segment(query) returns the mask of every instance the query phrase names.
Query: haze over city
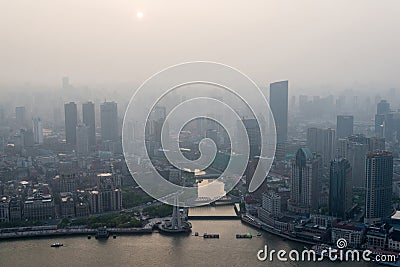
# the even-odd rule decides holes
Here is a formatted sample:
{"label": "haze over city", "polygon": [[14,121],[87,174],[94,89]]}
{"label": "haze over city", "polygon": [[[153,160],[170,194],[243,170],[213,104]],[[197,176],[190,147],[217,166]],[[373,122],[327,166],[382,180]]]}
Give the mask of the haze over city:
{"label": "haze over city", "polygon": [[330,266],[400,266],[400,21],[398,0],[253,0],[247,1],[225,0],[83,0],[0,0],[0,266],[176,266]]}
{"label": "haze over city", "polygon": [[117,2],[105,0],[57,0],[16,0],[0,2],[0,25],[1,41],[0,84],[15,88],[29,84],[34,88],[42,86],[55,90],[59,85],[60,77],[67,76],[78,86],[88,86],[94,89],[110,87],[118,88],[123,85],[131,89],[135,88],[151,75],[168,66],[187,61],[198,60],[215,61],[234,66],[247,74],[261,86],[277,80],[290,79],[296,91],[323,90],[332,93],[347,89],[378,91],[398,86],[400,82],[399,74],[400,18],[397,14],[400,4],[397,0],[379,2],[371,0],[340,1],[319,1],[315,0],[295,1],[266,1],[262,0],[246,1],[176,1],[149,0],[145,1],[122,0]]}

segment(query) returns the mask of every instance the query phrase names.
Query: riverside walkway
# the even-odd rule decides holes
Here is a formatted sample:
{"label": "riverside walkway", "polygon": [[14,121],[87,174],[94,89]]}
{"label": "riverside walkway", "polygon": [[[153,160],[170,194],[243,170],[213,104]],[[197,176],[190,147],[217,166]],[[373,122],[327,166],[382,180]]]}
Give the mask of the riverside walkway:
{"label": "riverside walkway", "polygon": [[[54,236],[61,236],[84,235],[94,235],[98,232],[96,229],[79,228],[75,229],[66,229],[44,230],[20,231],[6,232],[0,233],[0,240],[8,239],[25,238],[47,237]],[[107,228],[110,234],[143,234],[152,233],[152,228],[146,227],[141,228]]]}

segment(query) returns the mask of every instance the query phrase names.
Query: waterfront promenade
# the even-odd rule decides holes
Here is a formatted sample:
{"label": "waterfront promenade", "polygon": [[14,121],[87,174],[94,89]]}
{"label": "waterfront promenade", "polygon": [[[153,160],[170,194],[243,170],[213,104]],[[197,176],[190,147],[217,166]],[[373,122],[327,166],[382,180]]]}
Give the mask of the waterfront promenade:
{"label": "waterfront promenade", "polygon": [[283,231],[278,230],[267,224],[263,222],[257,218],[248,214],[246,216],[252,219],[252,221],[250,220],[245,220],[243,216],[241,217],[241,221],[244,223],[265,231],[271,234],[279,236],[285,239],[292,240],[290,241],[298,242],[309,245],[315,245],[319,242],[315,242],[298,238],[282,232]]}
{"label": "waterfront promenade", "polygon": [[[94,235],[97,233],[97,229],[78,228],[73,229],[64,229],[44,230],[20,231],[6,232],[0,233],[0,240],[22,238],[35,238],[39,237],[60,236],[87,235]],[[152,227],[146,226],[142,228],[107,228],[110,234],[148,234],[153,232]]]}

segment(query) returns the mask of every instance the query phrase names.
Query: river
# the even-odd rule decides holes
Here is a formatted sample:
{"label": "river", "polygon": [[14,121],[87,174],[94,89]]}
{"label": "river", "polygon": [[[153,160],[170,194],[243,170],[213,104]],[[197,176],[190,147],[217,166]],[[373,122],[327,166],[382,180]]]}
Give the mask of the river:
{"label": "river", "polygon": [[[297,264],[290,262],[280,262],[276,259],[272,262],[260,262],[257,258],[257,252],[267,244],[270,249],[284,249],[288,251],[292,249],[303,250],[303,245],[294,242],[286,241],[279,237],[263,232],[261,237],[254,237],[250,239],[235,239],[235,233],[248,233],[257,234],[257,230],[244,224],[239,220],[193,220],[193,232],[205,233],[220,233],[220,239],[204,239],[193,235],[183,236],[167,236],[157,233],[135,236],[119,236],[115,239],[111,238],[105,241],[100,241],[93,238],[89,240],[84,236],[72,237],[0,241],[0,266],[208,266],[269,266],[273,267],[286,266],[321,266],[321,263],[313,263],[305,262]],[[335,263],[324,261],[322,266],[378,266],[378,265],[362,263]],[[65,245],[60,248],[50,248],[51,243],[60,242]]]}

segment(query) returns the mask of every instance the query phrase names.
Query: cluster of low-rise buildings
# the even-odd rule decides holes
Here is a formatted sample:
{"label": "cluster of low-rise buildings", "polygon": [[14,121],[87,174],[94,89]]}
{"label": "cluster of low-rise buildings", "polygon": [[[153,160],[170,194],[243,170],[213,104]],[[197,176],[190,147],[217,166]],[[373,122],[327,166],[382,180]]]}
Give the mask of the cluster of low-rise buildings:
{"label": "cluster of low-rise buildings", "polygon": [[[23,221],[42,222],[58,218],[62,218],[85,217],[91,214],[97,214],[112,211],[117,211],[122,209],[122,202],[121,181],[119,177],[110,173],[101,173],[96,176],[95,186],[81,190],[77,186],[77,176],[73,174],[64,174],[54,177],[52,186],[48,184],[36,184],[25,182],[14,183],[8,184],[6,192],[14,192],[9,195],[3,195],[0,200],[0,222],[18,222]],[[11,191],[9,188],[15,188]]]}

